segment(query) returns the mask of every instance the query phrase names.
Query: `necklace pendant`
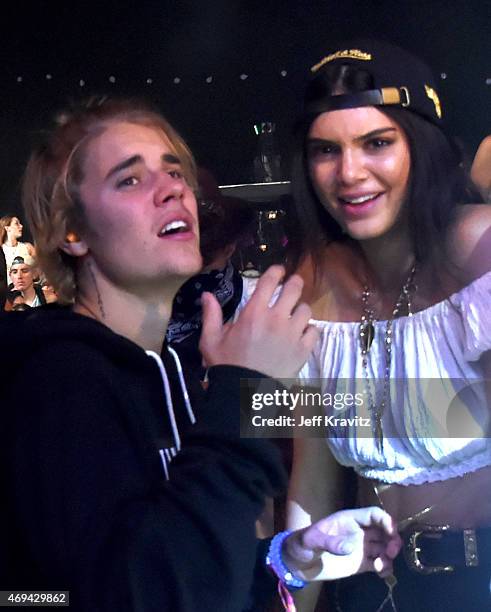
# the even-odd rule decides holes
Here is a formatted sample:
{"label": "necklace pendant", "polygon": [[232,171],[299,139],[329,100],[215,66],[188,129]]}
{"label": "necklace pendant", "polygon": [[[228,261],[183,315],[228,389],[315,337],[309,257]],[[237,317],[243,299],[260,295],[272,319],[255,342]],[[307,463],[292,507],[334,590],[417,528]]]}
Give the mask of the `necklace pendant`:
{"label": "necklace pendant", "polygon": [[366,353],[370,350],[375,334],[375,329],[373,324],[371,321],[367,321],[362,323],[360,329],[360,342],[362,351]]}
{"label": "necklace pendant", "polygon": [[383,453],[383,433],[381,416],[376,416],[375,419],[376,419],[375,428],[375,442],[377,449],[380,453]]}

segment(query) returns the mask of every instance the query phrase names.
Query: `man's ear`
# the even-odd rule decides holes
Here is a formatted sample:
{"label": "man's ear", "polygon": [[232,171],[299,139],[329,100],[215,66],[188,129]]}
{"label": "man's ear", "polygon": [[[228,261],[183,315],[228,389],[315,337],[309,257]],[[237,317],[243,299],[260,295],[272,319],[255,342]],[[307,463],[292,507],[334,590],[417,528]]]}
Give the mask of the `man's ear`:
{"label": "man's ear", "polygon": [[82,257],[88,253],[88,246],[84,240],[74,232],[69,232],[66,236],[65,240],[60,247],[65,253],[74,257]]}

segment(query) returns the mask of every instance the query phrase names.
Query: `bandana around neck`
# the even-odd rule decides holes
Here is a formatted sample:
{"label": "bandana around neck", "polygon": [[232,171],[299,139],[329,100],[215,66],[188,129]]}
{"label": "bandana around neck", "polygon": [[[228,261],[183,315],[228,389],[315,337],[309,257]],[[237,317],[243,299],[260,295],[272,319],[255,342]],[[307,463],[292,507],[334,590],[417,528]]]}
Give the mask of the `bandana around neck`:
{"label": "bandana around neck", "polygon": [[202,316],[201,297],[203,292],[213,293],[222,307],[223,317],[224,322],[228,321],[233,315],[242,297],[243,282],[240,274],[229,261],[225,268],[221,270],[214,270],[210,272],[197,275],[188,280],[181,288],[174,299],[172,312],[166,335],[167,343],[178,343],[193,334],[201,332]]}

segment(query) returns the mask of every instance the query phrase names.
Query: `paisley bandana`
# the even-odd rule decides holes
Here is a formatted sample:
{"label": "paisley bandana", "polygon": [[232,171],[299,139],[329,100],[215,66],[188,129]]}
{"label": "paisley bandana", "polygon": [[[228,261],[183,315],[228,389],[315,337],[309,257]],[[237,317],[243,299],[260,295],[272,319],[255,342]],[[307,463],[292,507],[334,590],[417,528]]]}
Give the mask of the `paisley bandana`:
{"label": "paisley bandana", "polygon": [[234,314],[242,296],[243,284],[242,277],[229,261],[225,268],[221,270],[214,270],[208,273],[199,274],[186,281],[177,294],[174,300],[172,312],[167,331],[166,338],[169,343],[179,343],[193,334],[199,334],[201,330],[202,317],[201,298],[203,292],[210,292],[214,294],[222,307],[223,317],[224,322],[228,321]]}

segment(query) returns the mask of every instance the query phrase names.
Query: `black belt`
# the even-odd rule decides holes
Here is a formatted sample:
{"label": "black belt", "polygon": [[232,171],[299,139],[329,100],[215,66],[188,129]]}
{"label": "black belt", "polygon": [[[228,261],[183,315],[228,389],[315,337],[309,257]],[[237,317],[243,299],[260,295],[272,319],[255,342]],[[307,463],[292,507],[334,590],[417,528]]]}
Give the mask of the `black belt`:
{"label": "black belt", "polygon": [[491,566],[491,528],[467,529],[458,531],[450,530],[448,526],[416,525],[404,531],[401,535],[404,542],[404,556],[409,569],[421,574],[429,574],[453,571],[458,568],[469,568],[487,565]]}

